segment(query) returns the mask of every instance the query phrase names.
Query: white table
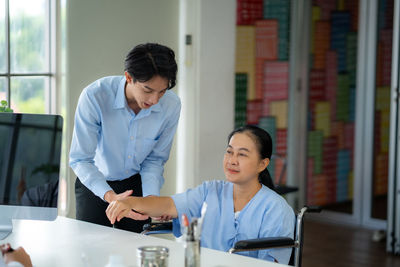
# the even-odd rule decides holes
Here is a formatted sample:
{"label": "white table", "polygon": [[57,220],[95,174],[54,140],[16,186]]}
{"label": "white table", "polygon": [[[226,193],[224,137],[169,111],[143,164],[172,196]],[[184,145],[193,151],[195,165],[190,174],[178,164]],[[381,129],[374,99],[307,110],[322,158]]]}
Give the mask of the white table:
{"label": "white table", "polygon": [[[87,267],[92,266],[101,267],[106,265],[110,254],[117,254],[122,256],[125,264],[132,267],[137,266],[136,259],[136,251],[137,247],[149,245],[157,245],[164,246],[169,248],[169,267],[175,267],[184,266],[184,251],[182,243],[155,237],[142,235],[122,230],[115,229],[59,216],[55,221],[13,220],[13,232],[5,239],[0,241],[0,243],[10,242],[13,247],[23,246],[30,255],[33,263],[35,267],[49,267],[60,266],[77,267],[82,266]],[[232,266],[270,267],[277,266],[288,266],[238,255],[232,255],[224,252],[203,248],[201,250],[201,266],[211,266],[215,267]],[[88,260],[82,259],[82,256]]]}

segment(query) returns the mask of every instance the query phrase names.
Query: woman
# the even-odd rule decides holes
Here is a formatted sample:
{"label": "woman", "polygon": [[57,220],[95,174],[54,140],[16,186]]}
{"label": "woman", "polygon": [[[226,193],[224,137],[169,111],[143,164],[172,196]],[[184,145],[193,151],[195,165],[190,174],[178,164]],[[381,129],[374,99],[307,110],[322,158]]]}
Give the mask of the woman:
{"label": "woman", "polygon": [[[270,135],[265,131],[255,126],[248,125],[234,131],[229,135],[227,148],[224,156],[223,165],[226,181],[208,181],[197,187],[171,197],[157,197],[151,196],[143,198],[137,197],[131,197],[121,200],[111,202],[106,211],[108,218],[112,224],[126,216],[129,217],[132,210],[154,217],[165,215],[174,218],[174,234],[179,237],[182,214],[186,214],[189,220],[193,217],[200,217],[201,210],[203,203],[207,203],[207,209],[203,221],[201,240],[201,246],[224,251],[228,251],[237,241],[248,239],[283,236],[293,238],[295,217],[292,209],[282,197],[267,187],[270,183],[270,177],[267,169],[272,151],[272,143]],[[246,255],[287,264],[291,254],[291,249],[274,249],[239,253]]]}

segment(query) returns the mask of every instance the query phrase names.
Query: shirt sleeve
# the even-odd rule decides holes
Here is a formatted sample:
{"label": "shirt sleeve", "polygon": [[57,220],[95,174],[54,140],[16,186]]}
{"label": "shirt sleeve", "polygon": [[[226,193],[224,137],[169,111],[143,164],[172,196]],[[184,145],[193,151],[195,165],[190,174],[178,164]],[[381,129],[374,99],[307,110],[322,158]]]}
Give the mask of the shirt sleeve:
{"label": "shirt sleeve", "polygon": [[7,264],[5,264],[4,260],[2,255],[0,253],[0,267],[22,267],[24,266],[20,263],[15,261],[10,262]]}
{"label": "shirt sleeve", "polygon": [[98,140],[100,136],[101,128],[101,114],[99,106],[95,103],[94,98],[89,96],[86,88],[82,93],[79,99],[75,115],[75,123],[71,145],[69,162],[70,166],[83,184],[96,195],[102,199],[107,191],[112,190],[110,186],[108,185],[104,176],[94,164],[94,159]]}
{"label": "shirt sleeve", "polygon": [[[264,221],[267,223],[263,223],[264,227],[260,231],[260,236],[277,237],[287,237],[294,238],[294,232],[295,218],[294,213],[291,207],[285,203],[281,203],[274,208],[274,212],[269,212],[264,215]],[[292,252],[292,248],[279,248],[277,249],[260,250],[258,253],[258,258],[262,258],[271,261],[275,260],[282,264],[288,264]]]}
{"label": "shirt sleeve", "polygon": [[180,115],[181,105],[179,101],[175,109],[172,114],[170,119],[165,128],[162,132],[155,145],[152,151],[146,158],[142,163],[140,172],[142,180],[142,184],[143,196],[154,195],[160,195],[160,190],[164,182],[163,174],[164,170],[164,163],[168,160],[173,140],[177,127]]}
{"label": "shirt sleeve", "polygon": [[201,209],[204,202],[208,193],[208,186],[209,182],[205,182],[194,189],[190,189],[185,192],[178,194],[172,196],[177,212],[178,216],[177,218],[173,219],[173,234],[177,237],[182,236],[181,224],[182,226],[182,215],[185,214],[188,218],[189,222],[194,218],[199,218],[201,215]]}

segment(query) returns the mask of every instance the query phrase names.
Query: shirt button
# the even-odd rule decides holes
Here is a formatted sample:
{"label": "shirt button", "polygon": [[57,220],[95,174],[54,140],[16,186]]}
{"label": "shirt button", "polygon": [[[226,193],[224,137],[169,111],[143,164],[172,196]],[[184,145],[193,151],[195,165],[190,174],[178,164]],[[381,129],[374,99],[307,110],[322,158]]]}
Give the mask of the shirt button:
{"label": "shirt button", "polygon": [[131,135],[130,140],[133,140],[135,138],[132,136]]}
{"label": "shirt button", "polygon": [[131,156],[131,155],[129,155],[128,157],[130,160]]}
{"label": "shirt button", "polygon": [[126,172],[127,175],[128,173],[128,171],[124,171]]}

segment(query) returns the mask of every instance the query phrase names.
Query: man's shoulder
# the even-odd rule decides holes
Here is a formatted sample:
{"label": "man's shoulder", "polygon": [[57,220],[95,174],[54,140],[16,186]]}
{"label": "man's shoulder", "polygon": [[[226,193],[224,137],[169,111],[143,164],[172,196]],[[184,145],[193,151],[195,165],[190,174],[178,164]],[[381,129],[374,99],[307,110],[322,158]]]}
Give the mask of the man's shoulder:
{"label": "man's shoulder", "polygon": [[98,79],[90,84],[85,88],[85,91],[90,94],[95,94],[103,92],[116,92],[121,82],[124,77],[122,76],[107,76]]}
{"label": "man's shoulder", "polygon": [[167,90],[163,97],[161,98],[160,103],[164,106],[169,106],[174,105],[172,106],[178,105],[182,104],[181,103],[180,99],[176,93],[170,90]]}

